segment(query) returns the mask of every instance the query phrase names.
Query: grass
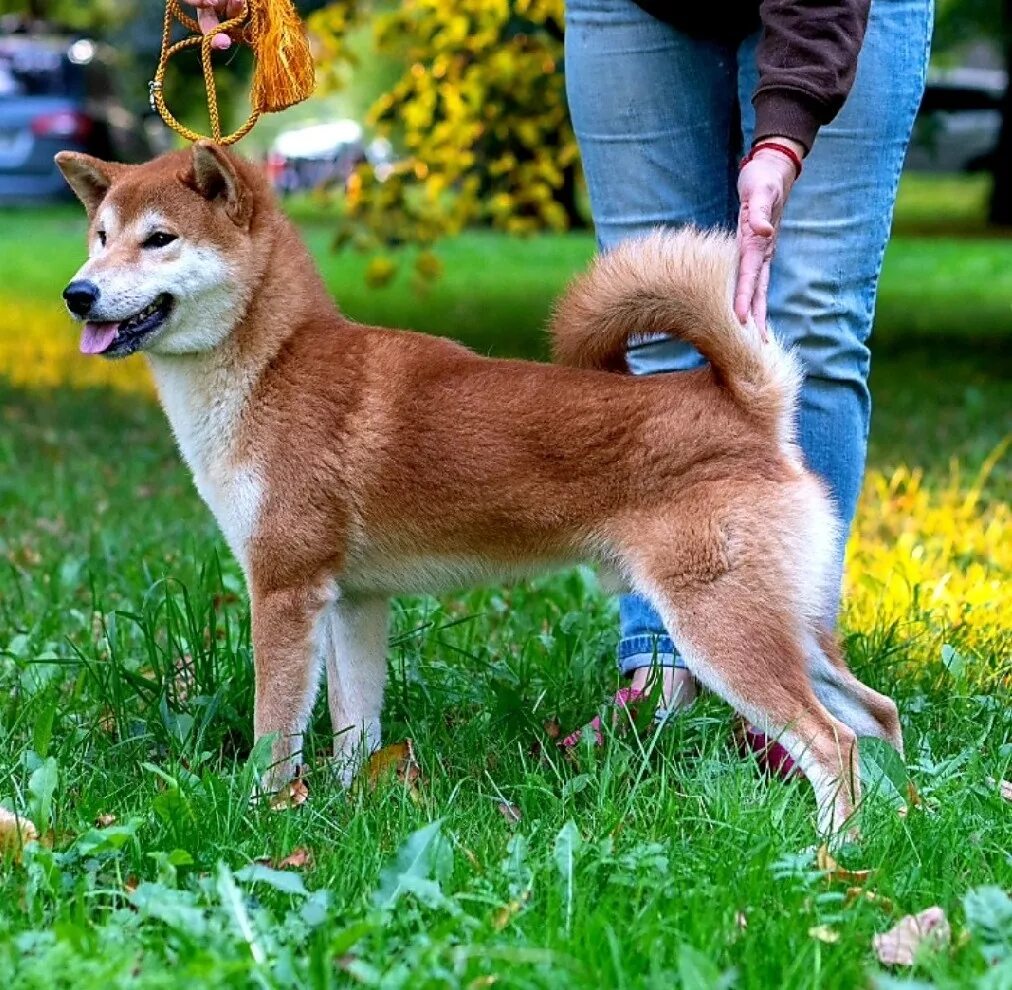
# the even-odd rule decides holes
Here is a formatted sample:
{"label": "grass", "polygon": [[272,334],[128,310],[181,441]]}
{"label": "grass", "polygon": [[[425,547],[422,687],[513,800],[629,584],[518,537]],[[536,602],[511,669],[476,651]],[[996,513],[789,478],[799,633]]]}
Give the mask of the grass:
{"label": "grass", "polygon": [[[614,686],[615,607],[584,570],[453,597],[400,600],[391,632],[386,738],[412,738],[423,778],[411,788],[392,778],[342,794],[326,776],[327,721],[321,709],[309,741],[309,802],[283,813],[248,802],[260,755],[252,749],[248,612],[241,577],[174,452],[141,363],[110,365],[82,360],[54,299],[80,257],[80,220],[69,210],[0,216],[0,517],[0,806],[31,818],[45,841],[0,852],[0,975],[10,987],[705,987],[1008,986],[1012,978],[1012,819],[994,781],[1012,777],[1012,621],[1009,427],[1010,245],[982,233],[929,239],[907,225],[923,222],[930,190],[908,184],[882,287],[870,473],[853,542],[844,625],[851,662],[861,677],[898,698],[908,743],[906,768],[869,746],[862,842],[839,853],[846,866],[874,870],[861,895],[817,869],[809,789],[765,780],[734,754],[728,709],[708,699],[655,740],[626,734],[569,764],[550,744],[555,725],[578,726]],[[494,353],[536,353],[550,298],[592,251],[586,236],[515,242],[475,233],[442,248],[448,275],[421,300],[402,281],[380,292],[362,288],[363,260],[326,254],[327,225],[306,222],[307,234],[347,310],[358,317],[449,332]],[[950,915],[952,946],[921,957],[911,982],[874,962],[872,935],[935,903]],[[908,776],[923,798],[904,818],[895,809]],[[263,866],[305,848],[312,864],[282,872]],[[956,182],[969,219],[975,193]]]}

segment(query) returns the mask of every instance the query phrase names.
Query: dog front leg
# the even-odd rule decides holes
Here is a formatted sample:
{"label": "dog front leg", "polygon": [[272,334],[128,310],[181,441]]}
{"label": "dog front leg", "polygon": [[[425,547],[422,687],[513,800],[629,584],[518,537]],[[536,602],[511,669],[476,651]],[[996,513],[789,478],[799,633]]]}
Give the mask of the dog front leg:
{"label": "dog front leg", "polygon": [[272,736],[271,765],[261,782],[268,793],[277,792],[295,776],[302,749],[303,737],[318,687],[320,665],[317,638],[318,622],[326,603],[326,596],[310,586],[258,592],[254,589],[252,597],[252,625],[255,677],[254,734],[256,740]]}
{"label": "dog front leg", "polygon": [[380,745],[380,720],[385,682],[389,603],[383,598],[342,599],[330,605],[321,620],[322,642],[326,666],[328,699],[334,737],[334,755],[342,782],[347,786],[363,760]]}

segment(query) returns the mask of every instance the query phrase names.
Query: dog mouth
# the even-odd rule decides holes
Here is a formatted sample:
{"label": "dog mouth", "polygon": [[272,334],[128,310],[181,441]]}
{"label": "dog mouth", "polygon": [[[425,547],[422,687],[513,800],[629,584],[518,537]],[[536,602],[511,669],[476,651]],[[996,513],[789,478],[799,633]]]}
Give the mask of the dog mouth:
{"label": "dog mouth", "polygon": [[172,311],[174,300],[169,294],[160,294],[146,307],[122,321],[106,322],[89,321],[84,324],[80,345],[81,352],[85,354],[101,354],[108,357],[124,357],[137,351],[146,339],[163,325]]}

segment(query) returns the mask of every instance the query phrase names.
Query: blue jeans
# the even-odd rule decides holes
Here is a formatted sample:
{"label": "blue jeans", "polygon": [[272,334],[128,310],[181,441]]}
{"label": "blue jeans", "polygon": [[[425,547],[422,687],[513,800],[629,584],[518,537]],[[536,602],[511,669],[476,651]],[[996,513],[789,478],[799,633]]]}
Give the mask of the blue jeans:
{"label": "blue jeans", "polygon": [[[932,0],[874,0],[854,86],[840,116],[820,132],[785,208],[769,290],[769,323],[782,341],[796,348],[807,374],[800,401],[799,436],[809,467],[827,481],[846,532],[852,523],[864,473],[870,410],[868,346],[877,286],[903,160],[924,85],[932,21]],[[584,166],[599,245],[602,250],[661,225],[735,228],[737,161],[750,143],[755,120],[750,98],[758,82],[755,56],[757,33],[738,43],[693,38],[646,14],[630,0],[567,0],[565,65],[568,100]],[[658,615],[643,598],[628,594],[620,603],[619,665],[624,674],[647,665],[684,666]],[[677,341],[661,337],[630,349],[629,365],[636,375],[685,370],[702,362],[697,352]],[[844,546],[838,550],[841,580]]]}

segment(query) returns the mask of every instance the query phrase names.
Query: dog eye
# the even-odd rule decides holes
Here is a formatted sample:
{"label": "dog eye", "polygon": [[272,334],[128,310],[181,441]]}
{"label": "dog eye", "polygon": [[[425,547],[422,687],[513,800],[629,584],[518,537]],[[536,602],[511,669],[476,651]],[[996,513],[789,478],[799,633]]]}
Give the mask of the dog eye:
{"label": "dog eye", "polygon": [[96,234],[101,246],[105,247],[106,243],[106,232],[100,229],[96,231]]}
{"label": "dog eye", "polygon": [[178,236],[167,232],[157,231],[148,236],[142,243],[142,248],[161,248],[176,240]]}

